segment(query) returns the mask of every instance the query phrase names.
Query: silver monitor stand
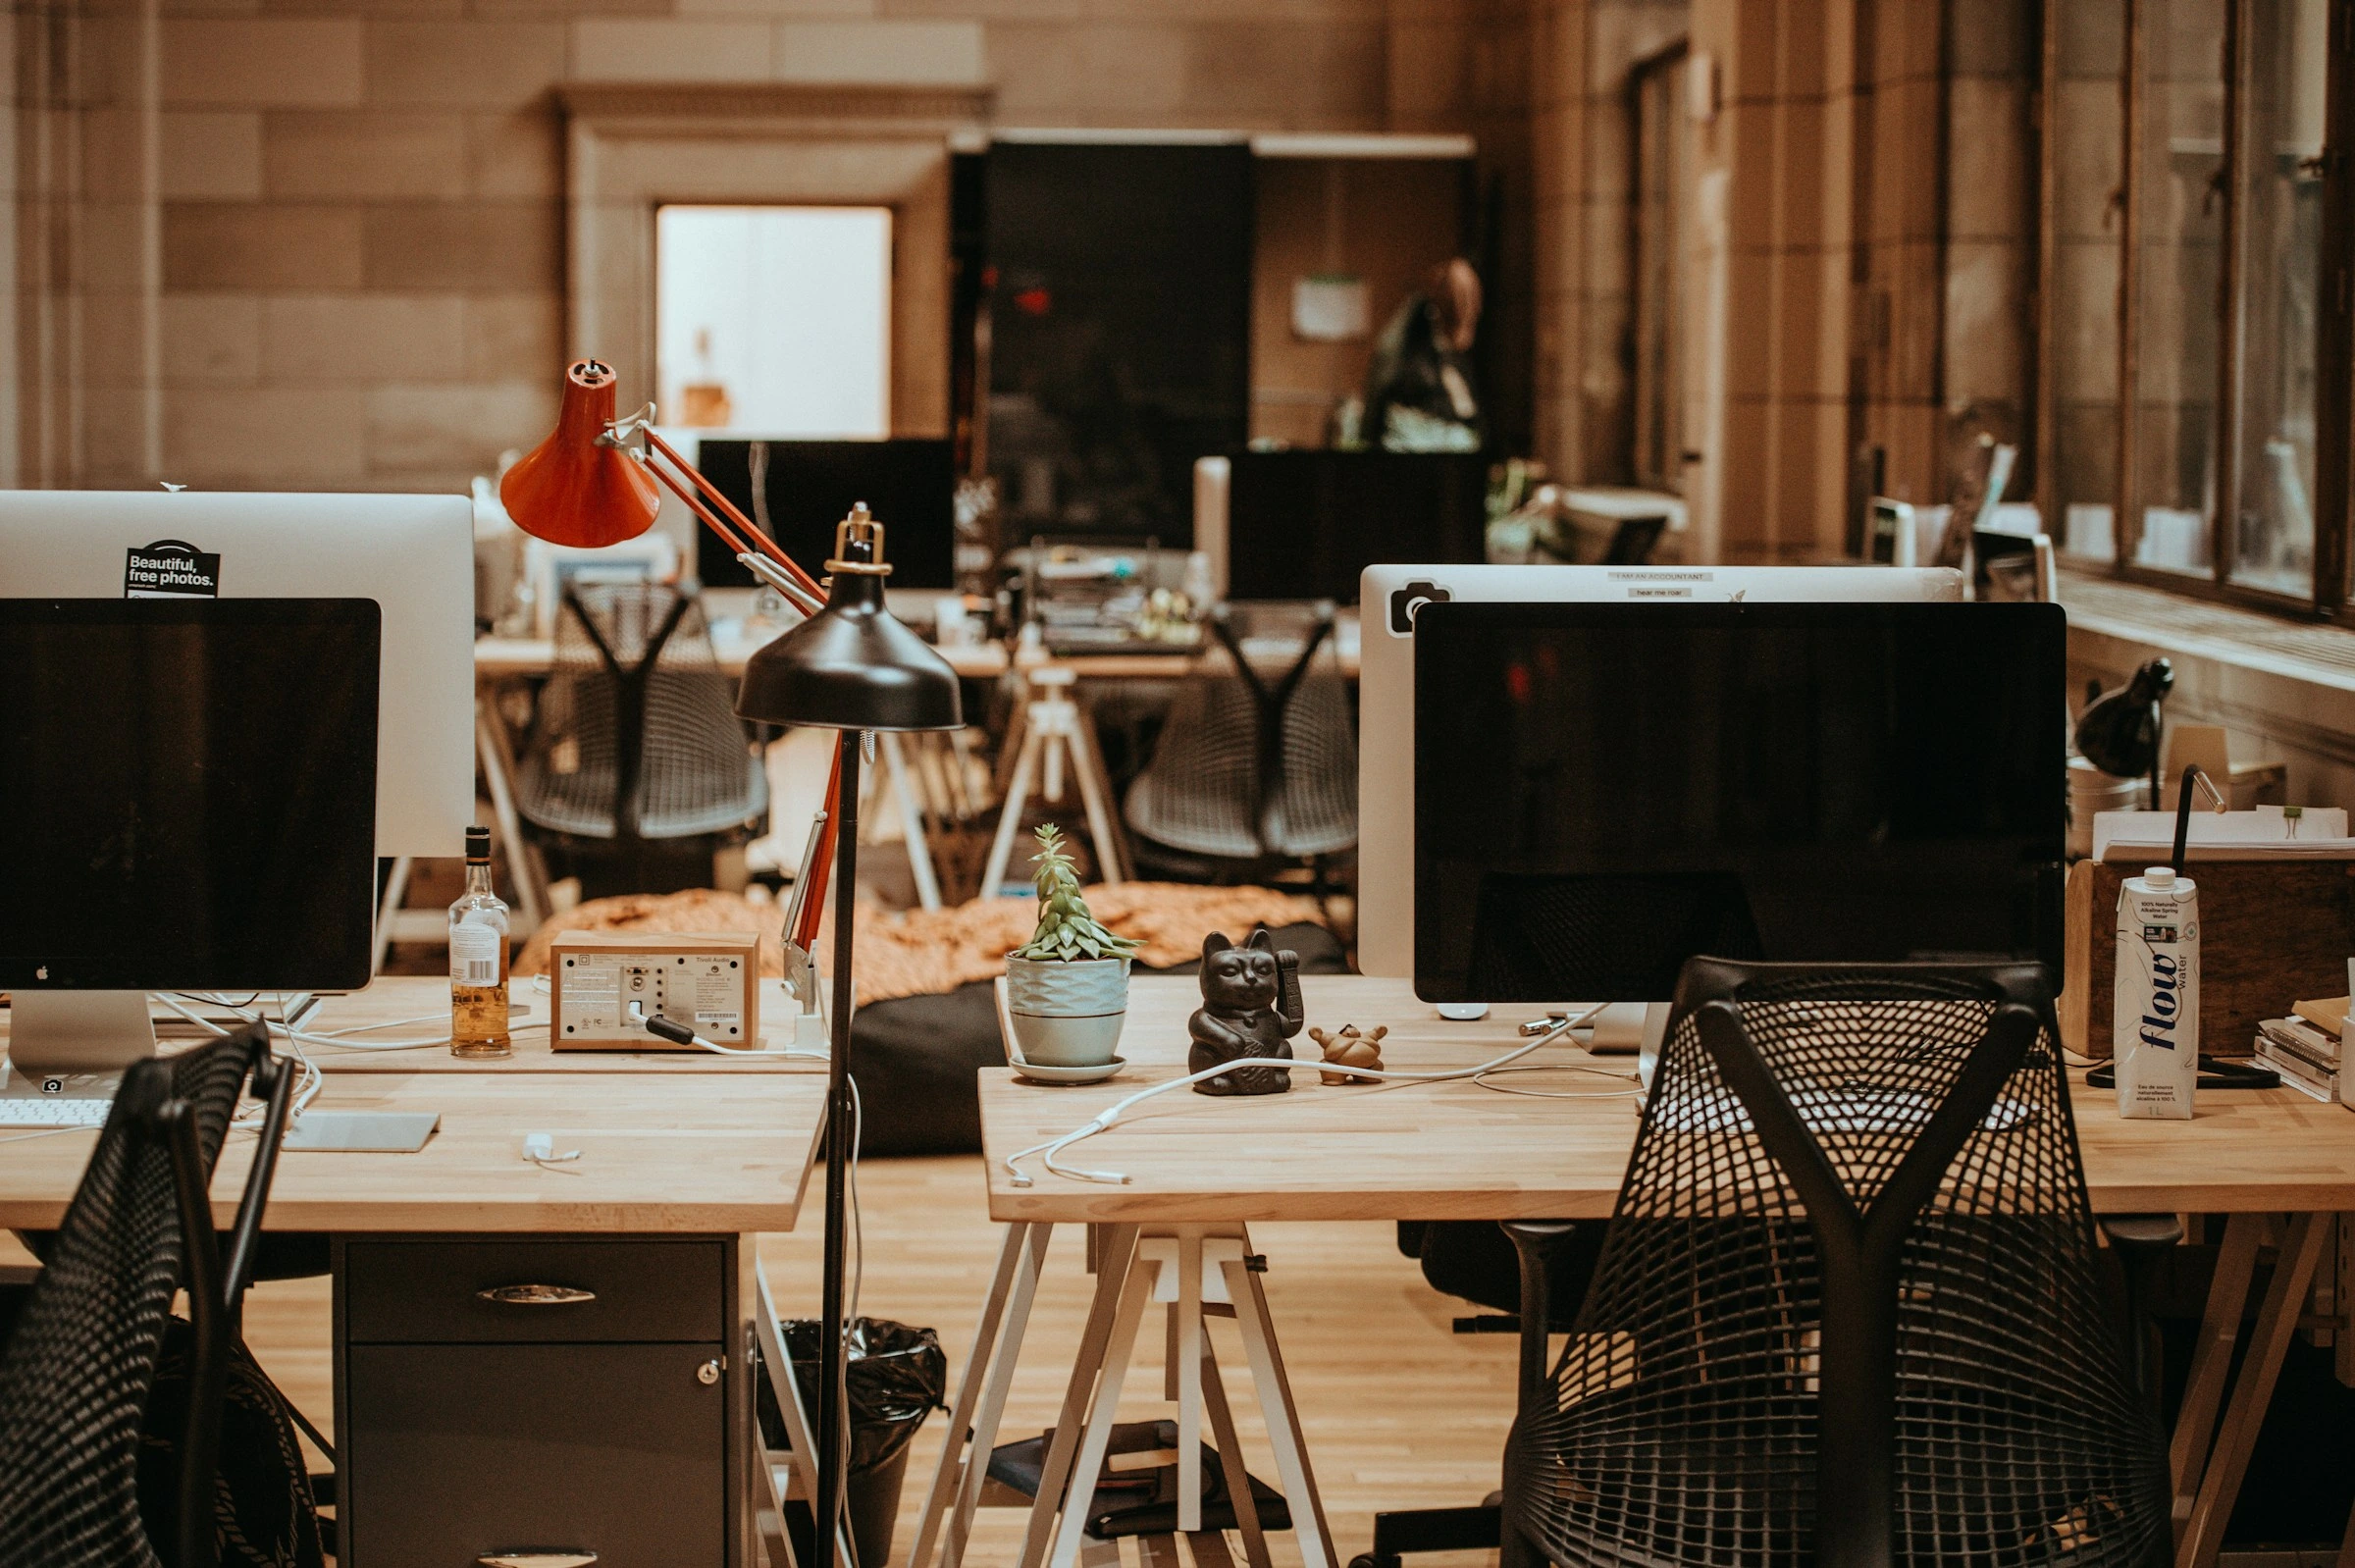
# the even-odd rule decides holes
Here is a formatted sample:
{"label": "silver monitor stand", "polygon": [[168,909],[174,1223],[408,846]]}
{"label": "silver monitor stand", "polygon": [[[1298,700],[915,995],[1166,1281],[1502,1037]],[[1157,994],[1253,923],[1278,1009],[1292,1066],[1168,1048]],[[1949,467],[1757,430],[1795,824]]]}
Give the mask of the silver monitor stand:
{"label": "silver monitor stand", "polygon": [[8,1057],[18,1073],[50,1074],[116,1072],[155,1053],[155,1039],[145,991],[103,991],[37,990],[21,988],[13,990]]}

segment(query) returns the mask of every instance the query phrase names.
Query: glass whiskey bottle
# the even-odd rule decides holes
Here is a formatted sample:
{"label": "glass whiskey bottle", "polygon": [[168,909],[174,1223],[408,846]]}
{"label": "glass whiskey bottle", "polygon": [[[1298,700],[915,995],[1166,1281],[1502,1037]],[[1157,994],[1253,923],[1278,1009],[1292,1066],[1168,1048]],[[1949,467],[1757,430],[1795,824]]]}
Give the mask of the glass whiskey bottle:
{"label": "glass whiskey bottle", "polygon": [[510,911],[493,889],[489,829],[477,825],[466,830],[466,884],[463,896],[449,908],[447,932],[452,1003],[450,1032],[452,1056],[471,1059],[504,1058],[511,1054],[507,986]]}

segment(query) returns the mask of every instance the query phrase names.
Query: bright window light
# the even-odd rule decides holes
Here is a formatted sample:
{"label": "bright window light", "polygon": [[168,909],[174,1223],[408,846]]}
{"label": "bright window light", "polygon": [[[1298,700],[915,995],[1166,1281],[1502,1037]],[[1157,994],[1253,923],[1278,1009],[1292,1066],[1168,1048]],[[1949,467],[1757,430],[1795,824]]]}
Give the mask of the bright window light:
{"label": "bright window light", "polygon": [[656,211],[659,418],[663,424],[732,430],[755,436],[808,439],[880,439],[889,436],[892,216],[889,208],[665,205]]}

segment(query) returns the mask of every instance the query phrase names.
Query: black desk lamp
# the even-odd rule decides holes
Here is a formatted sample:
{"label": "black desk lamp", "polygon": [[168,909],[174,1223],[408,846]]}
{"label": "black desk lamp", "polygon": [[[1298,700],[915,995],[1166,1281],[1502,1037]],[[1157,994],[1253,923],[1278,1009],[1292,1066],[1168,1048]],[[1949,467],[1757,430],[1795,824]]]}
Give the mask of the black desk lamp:
{"label": "black desk lamp", "polygon": [[805,622],[750,656],[735,710],[749,720],[839,730],[840,821],[834,873],[833,994],[825,1132],[826,1172],[813,1513],[820,1564],[835,1564],[847,1455],[845,1279],[846,1274],[848,1165],[855,1156],[855,1113],[850,1074],[853,953],[860,769],[865,732],[949,730],[963,726],[960,686],[952,667],[884,607],[884,530],[860,503],[838,527],[827,603]]}
{"label": "black desk lamp", "polygon": [[2078,717],[2075,737],[2078,750],[2096,768],[2116,776],[2148,778],[2148,810],[2162,810],[2160,774],[2164,702],[2174,681],[2171,662],[2157,657],[2138,668],[2125,686],[2095,698]]}

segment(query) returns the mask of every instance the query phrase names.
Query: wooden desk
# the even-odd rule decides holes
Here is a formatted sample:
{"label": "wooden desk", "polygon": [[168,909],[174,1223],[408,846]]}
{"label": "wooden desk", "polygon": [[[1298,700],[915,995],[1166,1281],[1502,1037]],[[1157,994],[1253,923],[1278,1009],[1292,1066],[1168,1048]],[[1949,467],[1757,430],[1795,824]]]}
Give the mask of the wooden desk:
{"label": "wooden desk", "polygon": [[[323,1076],[312,1110],[437,1112],[441,1125],[418,1153],[282,1152],[264,1224],[267,1230],[328,1233],[335,1277],[335,1378],[344,1568],[450,1561],[530,1545],[597,1548],[608,1560],[699,1561],[753,1568],[767,1556],[755,1521],[777,1506],[773,1472],[758,1437],[751,1345],[768,1319],[750,1235],[794,1228],[823,1122],[824,1076],[808,1063],[677,1055],[556,1054],[520,1036],[514,1060],[460,1063],[444,1047],[390,1053],[313,1052]],[[0,1145],[0,1228],[52,1228],[59,1223],[98,1133],[65,1131]],[[446,1012],[447,983],[434,978],[390,980],[324,1005],[313,1028]],[[215,1218],[228,1224],[250,1163],[253,1138],[233,1131],[216,1172]],[[586,1305],[503,1305],[483,1291],[527,1281],[588,1289]],[[521,1156],[525,1134],[544,1131],[578,1160],[536,1165]]]}
{"label": "wooden desk", "polygon": [[[556,1052],[550,1041],[550,997],[530,976],[510,981],[511,1057],[487,1061],[455,1058],[444,1044],[400,1050],[365,1049],[358,1045],[305,1043],[305,1053],[323,1072],[472,1073],[499,1074],[517,1072],[709,1074],[713,1073],[791,1072],[824,1075],[823,1059],[785,1053],[800,1005],[776,978],[759,981],[762,1055],[719,1054],[700,1050],[596,1051]],[[374,1024],[386,1026],[353,1037],[360,1042],[445,1037],[450,987],[442,975],[381,976],[360,992],[326,997],[304,1030],[316,1034]]]}
{"label": "wooden desk", "polygon": [[[1191,978],[1137,976],[1120,1051],[1131,1065],[1119,1078],[1098,1086],[1051,1088],[1028,1084],[1004,1068],[981,1073],[981,1107],[993,1219],[1076,1222],[1601,1218],[1611,1213],[1632,1146],[1639,1099],[1538,1100],[1461,1082],[1326,1088],[1304,1073],[1284,1095],[1224,1100],[1174,1090],[1066,1155],[1066,1163],[1128,1174],[1128,1186],[1076,1181],[1025,1163],[1035,1185],[1014,1186],[1002,1157],[1073,1128],[1119,1098],[1184,1072],[1186,1018],[1200,1002]],[[2097,1212],[2283,1213],[2355,1211],[2355,1115],[2289,1090],[2202,1092],[2190,1124],[2119,1119],[2110,1093],[2082,1088],[2073,1092],[2088,1185]],[[1444,1021],[1401,980],[1309,976],[1302,981],[1309,1021],[1324,1027],[1387,1024],[1385,1064],[1401,1071],[1471,1067],[1513,1048],[1517,1024],[1540,1010],[1501,1008],[1473,1024]],[[1572,1062],[1632,1073],[1635,1059],[1550,1046],[1530,1062]],[[1514,1077],[1559,1091],[1617,1087],[1582,1072]],[[1313,1056],[1304,1034],[1294,1050]]]}
{"label": "wooden desk", "polygon": [[[1052,662],[1071,669],[1082,680],[1156,679],[1187,679],[1225,661],[1214,654],[1187,651],[1165,653],[1065,654],[1053,657]],[[556,660],[554,641],[547,639],[485,637],[475,642],[475,665],[478,681],[546,676]],[[1012,666],[1003,643],[936,648],[961,678],[979,680],[996,679]],[[723,674],[740,675],[751,653],[767,642],[768,638],[714,637],[715,661]],[[1355,680],[1359,667],[1358,648],[1353,638],[1342,644],[1337,655],[1342,675]],[[1288,657],[1269,654],[1270,665],[1288,663]],[[1245,646],[1256,665],[1261,656]]]}
{"label": "wooden desk", "polygon": [[[1067,1428],[1109,1412],[1098,1389],[1117,1386],[1143,1299],[1172,1300],[1166,1262],[1142,1257],[1139,1236],[1200,1249],[1257,1220],[1601,1219],[1612,1211],[1640,1118],[1637,1098],[1538,1099],[1458,1083],[1328,1087],[1302,1072],[1285,1095],[1225,1100],[1175,1090],[1063,1155],[1068,1165],[1127,1175],[1122,1186],[1059,1176],[1026,1160],[1031,1186],[1015,1185],[1005,1156],[1077,1127],[1116,1100],[1184,1073],[1185,1019],[1199,1001],[1190,977],[1132,979],[1120,1078],[1096,1086],[1056,1088],[1025,1083],[1004,1068],[981,1072],[981,1109],[991,1217],[1010,1223],[1006,1253],[952,1423],[981,1417],[977,1450],[986,1454],[1000,1380],[1011,1371],[1046,1233],[1056,1222],[1090,1225],[1100,1281],[1065,1401]],[[2316,1268],[2342,1213],[2355,1211],[2355,1115],[2289,1090],[2203,1093],[2191,1123],[2122,1121],[2109,1093],[2082,1088],[2074,1096],[2088,1187],[2097,1212],[2226,1215],[2216,1277],[2171,1452],[2181,1568],[2211,1566]],[[1387,1025],[1385,1065],[1406,1071],[1478,1066],[1520,1043],[1516,1025],[1538,1010],[1502,1008],[1474,1024],[1443,1021],[1401,981],[1349,976],[1303,979],[1308,1021],[1325,1027]],[[1286,1486],[1316,1500],[1305,1454],[1286,1457],[1283,1437],[1298,1439],[1263,1302],[1248,1272],[1229,1267],[1248,1344],[1257,1319],[1274,1376],[1261,1382]],[[915,1568],[932,1568],[925,1549],[938,1537],[956,1562],[970,1476],[952,1442],[923,1522]],[[1054,1524],[1051,1498],[1035,1514],[1021,1568],[1067,1564],[1077,1543]],[[2278,1247],[2242,1368],[2233,1376],[2233,1352],[2267,1240]],[[1092,1487],[1094,1458],[1083,1448],[1050,1465],[1050,1489]],[[1551,1046],[1529,1058],[1632,1072],[1635,1059]],[[1512,1080],[1607,1096],[1620,1086],[1606,1078],[1568,1071]],[[1179,1251],[1179,1291],[1201,1292],[1215,1276]],[[1311,1566],[1334,1559],[1304,1537],[1301,1551]]]}

